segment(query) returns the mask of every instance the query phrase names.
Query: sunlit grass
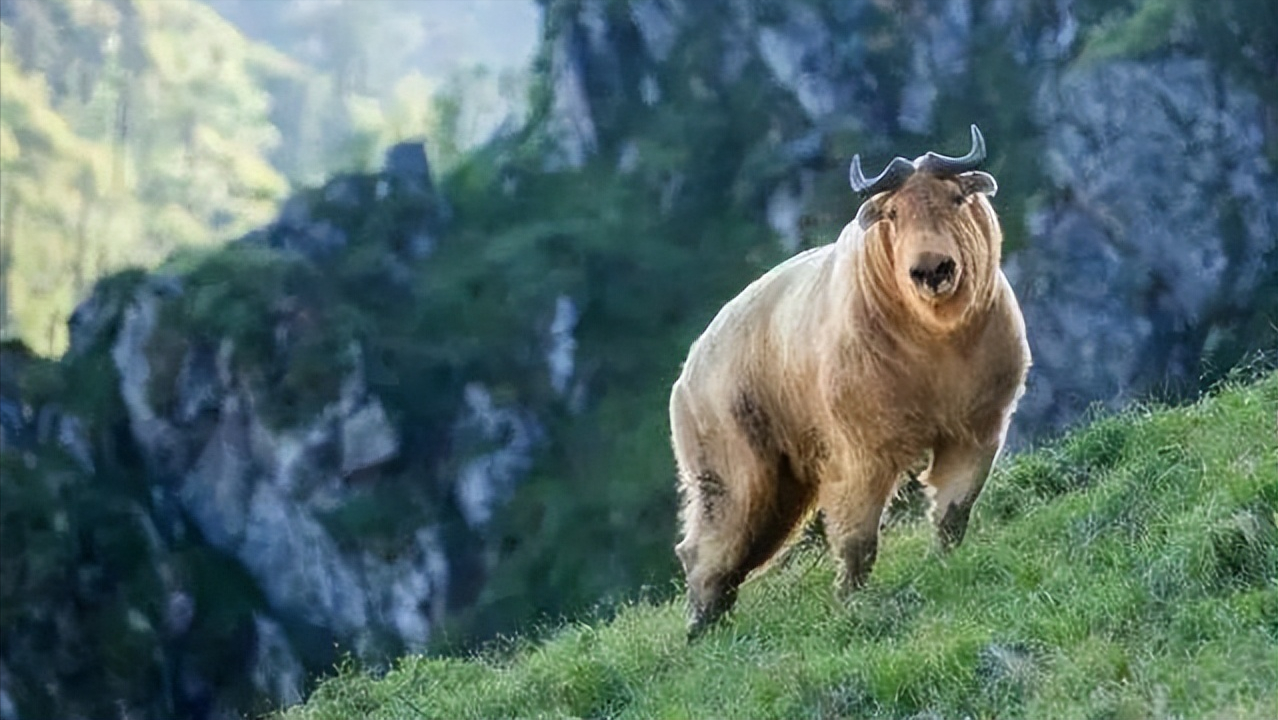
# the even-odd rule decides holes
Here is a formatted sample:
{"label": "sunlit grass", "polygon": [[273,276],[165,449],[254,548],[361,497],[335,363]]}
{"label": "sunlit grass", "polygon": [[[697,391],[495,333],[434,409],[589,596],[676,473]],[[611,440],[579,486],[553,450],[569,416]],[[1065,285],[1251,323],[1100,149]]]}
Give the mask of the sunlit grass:
{"label": "sunlit grass", "polygon": [[847,606],[832,599],[833,563],[819,550],[803,550],[788,565],[746,585],[731,621],[690,647],[684,640],[682,609],[678,604],[633,604],[606,624],[565,626],[551,640],[466,659],[405,658],[379,679],[349,666],[321,685],[308,702],[281,715],[287,720],[537,717],[925,717],[1130,718],[1163,717],[1269,718],[1278,707],[1278,373],[1255,384],[1228,388],[1193,406],[1170,410],[1137,409],[1097,421],[1055,445],[1004,462],[981,501],[966,544],[948,557],[938,556],[923,520],[890,528],[872,580]]}

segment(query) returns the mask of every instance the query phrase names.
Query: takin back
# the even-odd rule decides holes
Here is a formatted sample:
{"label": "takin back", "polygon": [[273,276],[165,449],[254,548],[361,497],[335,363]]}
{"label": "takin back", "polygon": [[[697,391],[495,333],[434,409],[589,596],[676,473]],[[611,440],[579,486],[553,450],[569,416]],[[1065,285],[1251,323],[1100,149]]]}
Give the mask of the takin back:
{"label": "takin back", "polygon": [[998,189],[993,177],[976,169],[985,158],[984,138],[973,124],[971,152],[958,159],[930,152],[912,161],[897,156],[879,176],[867,180],[855,155],[850,171],[852,188],[868,198],[834,243],[808,250],[775,267],[726,304],[692,347],[669,400],[673,443],[679,473],[683,538],[675,548],[687,576],[690,638],[699,634],[730,609],[746,576],[771,558],[815,506],[821,511],[830,548],[840,564],[836,590],[843,595],[863,585],[876,559],[881,514],[903,473],[930,450],[930,465],[921,478],[930,498],[930,516],[944,550],[962,542],[970,513],[1002,445],[1031,361],[1023,319],[1014,294],[1000,267],[1002,233],[989,199]]}

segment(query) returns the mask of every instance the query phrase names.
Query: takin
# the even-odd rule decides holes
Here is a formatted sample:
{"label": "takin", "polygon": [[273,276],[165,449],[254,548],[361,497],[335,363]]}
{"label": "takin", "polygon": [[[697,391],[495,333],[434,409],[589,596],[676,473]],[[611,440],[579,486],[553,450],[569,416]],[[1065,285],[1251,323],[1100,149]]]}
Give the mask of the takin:
{"label": "takin", "polygon": [[998,189],[994,177],[976,169],[986,157],[983,137],[973,124],[971,151],[960,159],[929,152],[913,161],[897,156],[878,177],[866,180],[856,154],[850,172],[852,188],[867,198],[835,243],[807,250],[772,269],[727,303],[692,347],[670,397],[672,441],[678,467],[683,537],[675,549],[687,576],[690,638],[697,636],[733,606],[740,583],[772,557],[814,507],[821,512],[829,545],[840,566],[835,589],[843,596],[864,584],[876,558],[881,515],[903,473],[930,451],[930,464],[922,476],[941,549],[950,549],[962,541],[971,510],[1001,448],[1031,362],[1023,319],[1012,290],[1000,267],[1002,232],[989,199]]}

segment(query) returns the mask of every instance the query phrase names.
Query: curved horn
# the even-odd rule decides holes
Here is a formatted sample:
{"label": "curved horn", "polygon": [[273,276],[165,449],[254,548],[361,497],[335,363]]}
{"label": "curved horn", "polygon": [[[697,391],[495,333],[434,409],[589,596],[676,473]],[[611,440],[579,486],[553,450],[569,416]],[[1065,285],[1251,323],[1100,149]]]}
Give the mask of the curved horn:
{"label": "curved horn", "polygon": [[979,167],[986,157],[986,151],[984,138],[974,123],[971,127],[971,149],[967,155],[957,158],[945,156],[930,151],[916,161],[915,166],[917,170],[924,171],[937,175],[954,175],[973,170]]}
{"label": "curved horn", "polygon": [[879,175],[872,179],[867,180],[864,175],[860,163],[859,154],[855,154],[852,160],[850,170],[850,182],[852,189],[863,196],[867,196],[899,188],[915,171],[914,165],[907,159],[899,156],[893,159]]}

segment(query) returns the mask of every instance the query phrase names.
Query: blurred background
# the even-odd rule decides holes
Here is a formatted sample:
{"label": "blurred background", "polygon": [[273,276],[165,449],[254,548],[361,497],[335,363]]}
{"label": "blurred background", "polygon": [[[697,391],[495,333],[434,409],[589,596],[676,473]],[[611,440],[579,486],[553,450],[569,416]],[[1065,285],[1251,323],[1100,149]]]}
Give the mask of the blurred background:
{"label": "blurred background", "polygon": [[1278,347],[1278,7],[1267,0],[121,0],[0,0],[0,665],[0,718],[228,718],[294,703],[338,661],[380,666],[407,652],[460,653],[513,632],[532,637],[565,619],[605,615],[620,602],[677,595],[676,500],[665,400],[688,346],[722,304],[769,267],[801,249],[833,241],[859,204],[846,184],[849,157],[859,151],[873,173],[895,154],[966,153],[971,122],[985,131],[1006,239],[1004,267],[1023,305],[1036,362],[1012,432],[1014,449],[1042,443],[1093,412],[1139,400],[1180,403]]}

